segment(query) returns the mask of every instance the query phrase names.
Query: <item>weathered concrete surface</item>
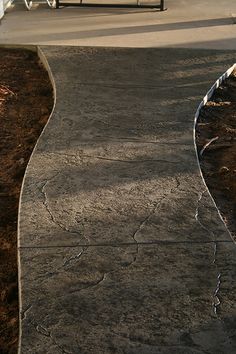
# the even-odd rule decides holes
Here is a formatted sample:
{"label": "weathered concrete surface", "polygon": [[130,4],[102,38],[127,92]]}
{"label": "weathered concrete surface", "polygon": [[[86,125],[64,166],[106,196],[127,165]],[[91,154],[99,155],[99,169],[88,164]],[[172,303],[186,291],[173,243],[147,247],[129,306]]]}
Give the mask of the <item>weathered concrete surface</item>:
{"label": "weathered concrete surface", "polygon": [[[32,11],[27,11],[23,4],[23,0],[15,0],[13,7],[9,9],[0,26],[0,43],[17,44],[28,44],[92,46],[147,47],[161,47],[166,46],[225,49],[236,49],[235,23],[236,19],[236,0],[166,0],[167,11],[161,12],[154,9],[126,9],[92,8],[62,8],[58,10],[51,10],[45,3],[34,7]],[[101,3],[109,0],[82,0],[84,3],[89,2]],[[116,0],[119,3],[136,3],[136,0]],[[141,3],[155,3],[160,0],[142,0]],[[115,0],[110,0],[113,4]]]}
{"label": "weathered concrete surface", "polygon": [[236,249],[201,179],[193,144],[193,121],[195,112],[201,99],[219,75],[235,62],[236,52],[174,49],[133,49],[50,47],[44,46],[43,50],[49,62],[57,88],[57,100],[54,113],[38,144],[27,170],[21,204],[19,230],[19,249],[21,265],[22,327],[21,353],[89,353],[182,354],[187,353],[230,354],[236,352]]}

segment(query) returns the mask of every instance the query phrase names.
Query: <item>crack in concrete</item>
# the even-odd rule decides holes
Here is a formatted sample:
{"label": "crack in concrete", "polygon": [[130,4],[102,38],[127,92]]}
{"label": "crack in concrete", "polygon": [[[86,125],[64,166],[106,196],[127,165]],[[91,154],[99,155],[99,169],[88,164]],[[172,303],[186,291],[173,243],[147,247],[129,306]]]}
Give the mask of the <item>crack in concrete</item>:
{"label": "crack in concrete", "polygon": [[213,261],[212,263],[214,264],[218,272],[217,278],[217,282],[216,287],[214,293],[213,304],[213,311],[215,315],[216,317],[217,315],[217,307],[220,306],[221,303],[219,298],[218,296],[219,290],[220,292],[221,280],[221,274],[218,270],[218,267],[216,263],[217,253],[217,242],[214,243]]}
{"label": "crack in concrete", "polygon": [[178,177],[176,176],[174,177],[176,182],[176,186],[172,188],[170,194],[172,194],[177,188],[178,190],[181,184]]}
{"label": "crack in concrete", "polygon": [[44,198],[43,205],[45,206],[46,210],[48,213],[52,222],[61,228],[61,227],[56,221],[52,213],[51,212],[50,208],[49,208],[47,195],[45,189],[49,182],[50,182],[55,178],[57,177],[60,172],[57,172],[56,174],[51,177],[51,178],[46,180],[46,181],[41,188],[41,192]]}
{"label": "crack in concrete", "polygon": [[[110,274],[112,274],[120,270],[120,269],[127,268],[131,265],[136,261],[137,254],[136,252],[132,260],[128,263],[122,264],[118,266],[118,267],[110,271],[106,272],[104,272],[100,279],[92,284],[89,285],[85,287],[80,289],[76,289],[70,292],[70,294],[77,292],[81,292],[81,291],[89,289],[95,287],[99,285],[106,280],[107,276]],[[138,244],[136,241],[135,243],[138,248]],[[135,251],[138,252],[138,250]],[[134,245],[133,243],[132,245]]]}
{"label": "crack in concrete", "polygon": [[[136,261],[137,253],[135,253],[135,255],[133,259],[128,263],[122,265],[122,264],[116,268],[111,271],[110,271],[103,273],[102,277],[97,281],[96,282],[85,287],[80,289],[76,289],[70,292],[70,294],[72,294],[76,292],[81,292],[81,291],[89,289],[95,287],[99,285],[106,280],[107,276],[116,272],[123,268],[127,268],[131,265]],[[136,243],[136,244],[138,248],[138,243]],[[132,245],[134,245],[133,243]]]}
{"label": "crack in concrete", "polygon": [[[44,199],[43,204],[50,217],[51,221],[62,230],[71,234],[82,236],[82,235],[80,232],[71,230],[64,225],[57,221],[54,216],[49,206],[49,203],[46,191],[46,188],[49,182],[51,182],[56,176],[60,174],[60,171],[59,171],[51,178],[47,180],[46,181],[43,185],[41,189],[41,193],[43,194]],[[89,243],[89,239],[84,235],[83,236]]]}
{"label": "crack in concrete", "polygon": [[218,316],[217,312],[218,306],[220,306],[221,303],[219,298],[218,294],[220,290],[221,282],[221,273],[218,273],[217,280],[216,288],[215,289],[214,294],[213,309],[215,316]]}
{"label": "crack in concrete", "polygon": [[214,247],[213,245],[214,249],[213,254],[213,262],[211,263],[215,264],[216,260],[217,249],[217,245],[215,241],[214,243]]}
{"label": "crack in concrete", "polygon": [[112,273],[110,272],[106,272],[108,273],[104,273],[100,279],[94,283],[91,284],[85,287],[79,289],[75,289],[69,292],[69,294],[77,293],[83,291],[97,286],[101,284],[105,279],[107,274]]}
{"label": "crack in concrete", "polygon": [[[132,236],[134,243],[126,243],[124,244],[132,245],[136,244],[136,252],[134,256],[132,261],[125,265],[125,267],[129,267],[130,266],[136,261],[139,250],[139,245],[141,245],[142,243],[139,244],[139,243],[136,238],[137,234],[142,230],[150,219],[155,213],[157,209],[165,199],[177,189],[180,187],[180,182],[178,178],[179,177],[175,177],[176,185],[171,189],[169,193],[165,194],[158,203],[154,203],[154,207],[141,223],[140,223],[138,227],[135,231]],[[80,292],[99,285],[100,284],[106,279],[107,275],[115,272],[124,267],[122,265],[112,271],[104,273],[100,279],[94,283],[80,289],[76,289],[70,292],[71,293]],[[68,265],[71,261],[76,260],[82,255],[85,250],[84,250],[77,255],[71,257],[67,260],[64,263],[64,267]],[[62,267],[57,270],[57,271],[52,273],[48,273],[42,277],[44,277],[50,275],[50,276],[57,273]],[[43,192],[45,196],[45,198],[47,198],[45,188],[47,184],[47,181],[44,186]],[[111,247],[113,245],[108,244],[105,246],[109,246]],[[150,244],[148,243],[143,243],[145,244]]]}
{"label": "crack in concrete", "polygon": [[29,305],[25,310],[21,312],[21,319],[22,321],[26,319],[27,313],[31,310],[32,306],[33,305]]}
{"label": "crack in concrete", "polygon": [[76,256],[72,256],[69,258],[64,262],[62,267],[64,268],[68,266],[69,264],[71,265],[70,263],[78,260],[84,252],[85,250],[84,248],[80,253],[75,255]]}
{"label": "crack in concrete", "polygon": [[213,235],[214,240],[215,238],[215,237],[214,233],[210,230],[204,225],[202,223],[199,218],[199,213],[200,203],[206,191],[202,191],[204,192],[199,192],[198,195],[197,205],[195,211],[195,219],[200,226],[203,230],[207,231],[208,234]]}
{"label": "crack in concrete", "polygon": [[218,317],[218,315],[217,310],[221,303],[218,294],[220,290],[221,280],[221,274],[218,268],[217,261],[216,263],[217,249],[217,240],[216,240],[214,232],[210,230],[200,221],[199,216],[199,210],[201,201],[203,197],[203,196],[207,191],[205,190],[204,192],[200,192],[199,195],[199,199],[198,197],[197,204],[195,214],[195,218],[197,222],[201,227],[201,228],[209,233],[213,238],[213,259],[212,264],[214,265],[217,272],[217,276],[216,285],[213,294],[213,303],[212,301],[213,312],[216,317]]}
{"label": "crack in concrete", "polygon": [[139,244],[136,238],[137,234],[141,231],[151,217],[155,212],[159,203],[157,204],[155,204],[154,207],[149,214],[140,224],[133,234],[132,237],[136,245],[136,253],[133,260],[130,264],[130,265],[135,262],[136,262],[137,257],[139,252]]}
{"label": "crack in concrete", "polygon": [[50,330],[49,332],[46,328],[39,324],[35,325],[35,328],[37,332],[47,337],[48,337],[52,336],[50,334]]}
{"label": "crack in concrete", "polygon": [[81,252],[80,252],[74,256],[72,256],[65,260],[62,266],[59,267],[55,270],[51,272],[46,272],[45,274],[39,275],[39,276],[35,278],[35,280],[40,279],[51,277],[58,274],[67,267],[72,265],[72,264],[77,262],[81,257],[83,253],[87,250],[88,247],[84,247],[86,248],[83,248]]}
{"label": "crack in concrete", "polygon": [[150,219],[155,213],[157,211],[158,207],[160,207],[163,201],[164,200],[169,196],[177,189],[179,188],[180,184],[179,178],[175,176],[176,186],[171,189],[169,193],[165,194],[164,195],[160,200],[159,202],[154,203],[154,206],[150,213],[147,216],[140,224],[132,236],[133,239],[136,244],[136,255],[135,255],[133,260],[131,263],[131,264],[135,262],[137,258],[139,250],[139,243],[136,238],[137,234],[142,230]]}

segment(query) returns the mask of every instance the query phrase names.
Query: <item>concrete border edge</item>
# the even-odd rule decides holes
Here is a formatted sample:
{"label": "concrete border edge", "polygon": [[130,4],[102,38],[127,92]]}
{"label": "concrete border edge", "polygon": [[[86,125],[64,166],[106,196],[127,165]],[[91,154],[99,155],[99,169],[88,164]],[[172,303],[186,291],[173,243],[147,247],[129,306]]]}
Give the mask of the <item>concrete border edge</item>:
{"label": "concrete border edge", "polygon": [[48,62],[44,54],[42,49],[38,46],[6,46],[9,48],[23,48],[34,51],[36,52],[42,64],[48,73],[48,75],[52,85],[53,91],[54,102],[53,107],[47,122],[44,127],[35,145],[25,170],[24,176],[22,182],[19,200],[18,212],[17,227],[17,254],[18,276],[18,292],[19,314],[19,320],[18,349],[16,353],[21,354],[21,341],[22,334],[21,313],[22,309],[21,286],[21,270],[20,251],[19,253],[20,247],[20,229],[19,224],[20,226],[21,203],[24,186],[25,178],[27,174],[28,167],[36,149],[38,145],[39,141],[51,119],[52,115],[53,115],[56,103],[56,87],[54,78]]}
{"label": "concrete border edge", "polygon": [[216,209],[220,218],[224,225],[229,235],[233,242],[234,243],[236,244],[236,242],[233,238],[217,206],[213,197],[212,196],[206,183],[202,172],[198,155],[197,151],[196,138],[196,129],[197,121],[199,117],[200,111],[203,106],[205,106],[212,96],[214,92],[221,84],[224,81],[231,75],[234,70],[236,70],[236,63],[235,63],[219,77],[207,92],[200,103],[196,111],[194,118],[193,135],[194,147],[196,155],[197,163],[200,173],[202,179],[208,193],[209,194]]}

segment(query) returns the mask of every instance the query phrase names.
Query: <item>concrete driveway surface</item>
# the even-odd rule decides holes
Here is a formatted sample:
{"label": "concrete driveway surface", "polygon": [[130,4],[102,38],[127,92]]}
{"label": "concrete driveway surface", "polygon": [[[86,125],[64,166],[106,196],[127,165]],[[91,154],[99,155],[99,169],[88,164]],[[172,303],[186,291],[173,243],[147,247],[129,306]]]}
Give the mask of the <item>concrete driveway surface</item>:
{"label": "concrete driveway surface", "polygon": [[[166,0],[167,11],[161,12],[154,9],[121,9],[89,8],[61,8],[57,10],[48,8],[46,4],[36,5],[31,12],[26,10],[23,4],[23,0],[17,0],[16,5],[9,9],[0,26],[0,43],[40,44],[95,46],[138,47],[164,47],[162,46],[226,49],[236,49],[236,0]],[[104,0],[82,0],[86,2],[104,2]],[[136,3],[136,0],[124,0],[125,3]],[[144,4],[149,0],[143,0]]]}
{"label": "concrete driveway surface", "polygon": [[203,96],[220,74],[235,62],[236,52],[192,49],[142,49],[42,46],[42,50],[51,68],[57,91],[55,108],[52,117],[39,141],[27,169],[21,200],[19,226],[19,241],[21,300],[21,354],[34,353],[159,354],[232,354],[236,352],[236,252],[235,245],[223,223],[201,177],[194,148],[193,133],[194,114]]}

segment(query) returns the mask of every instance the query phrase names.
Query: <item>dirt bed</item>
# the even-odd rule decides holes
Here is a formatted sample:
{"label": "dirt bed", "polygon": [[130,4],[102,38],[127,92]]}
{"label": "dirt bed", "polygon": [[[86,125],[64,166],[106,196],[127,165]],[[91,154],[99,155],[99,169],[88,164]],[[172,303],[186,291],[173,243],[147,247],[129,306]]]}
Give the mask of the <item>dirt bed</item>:
{"label": "dirt bed", "polygon": [[51,84],[47,73],[39,62],[37,54],[31,51],[23,49],[9,49],[0,47],[0,164],[0,354],[17,353],[18,333],[18,308],[17,263],[17,219],[19,198],[23,176],[30,156],[43,127],[47,121],[53,106],[53,97]]}
{"label": "dirt bed", "polygon": [[215,91],[213,96],[209,102],[201,109],[196,131],[196,138],[200,163],[204,178],[213,197],[233,237],[236,241],[236,72],[233,72],[231,76]]}

